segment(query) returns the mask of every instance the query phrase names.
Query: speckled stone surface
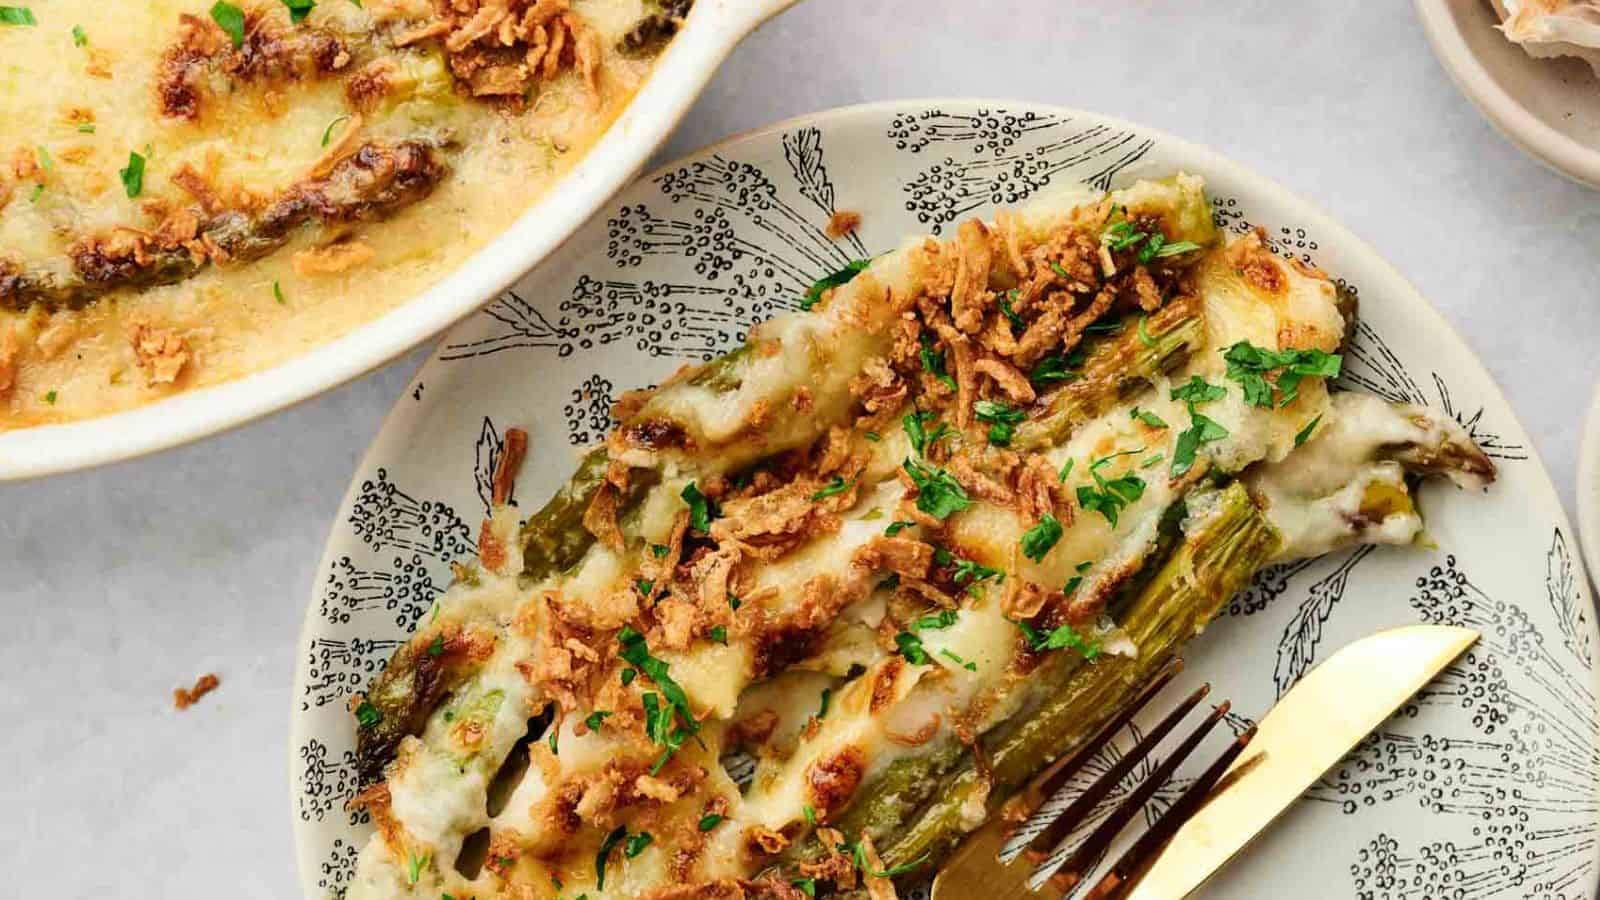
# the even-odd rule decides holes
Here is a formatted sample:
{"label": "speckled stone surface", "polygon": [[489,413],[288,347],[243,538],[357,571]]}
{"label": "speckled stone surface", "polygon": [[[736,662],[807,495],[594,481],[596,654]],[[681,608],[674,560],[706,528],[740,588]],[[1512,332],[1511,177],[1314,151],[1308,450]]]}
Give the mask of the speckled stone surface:
{"label": "speckled stone surface", "polygon": [[[1481,119],[1434,61],[1406,2],[1238,3],[1223,16],[1207,3],[1069,4],[1046,0],[881,0],[807,0],[748,41],[729,61],[661,156],[665,159],[740,130],[831,106],[898,97],[966,95],[1054,102],[1113,113],[1213,147],[1318,204],[1377,247],[1455,324],[1504,387],[1571,510],[1581,416],[1600,363],[1600,197],[1528,162]],[[380,372],[263,422],[157,457],[0,490],[0,601],[9,623],[1,632],[0,853],[9,897],[296,898],[290,838],[286,733],[293,654],[314,567],[334,510],[360,455],[423,352],[417,351]],[[187,713],[174,713],[169,692],[207,670],[221,674],[222,688]]]}

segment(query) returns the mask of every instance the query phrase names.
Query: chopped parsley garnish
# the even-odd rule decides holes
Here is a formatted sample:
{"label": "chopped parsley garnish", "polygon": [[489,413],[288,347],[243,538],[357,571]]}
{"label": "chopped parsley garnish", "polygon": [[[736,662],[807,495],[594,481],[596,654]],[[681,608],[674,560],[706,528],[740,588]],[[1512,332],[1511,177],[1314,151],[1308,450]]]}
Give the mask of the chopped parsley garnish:
{"label": "chopped parsley garnish", "polygon": [[1312,435],[1323,416],[1320,414],[1314,418],[1301,430],[1296,435],[1294,441],[1294,446],[1298,447],[1304,444]]}
{"label": "chopped parsley garnish", "polygon": [[654,587],[654,581],[649,579],[638,579],[635,583],[636,589],[647,598],[651,597]]}
{"label": "chopped parsley garnish", "polygon": [[210,16],[223,31],[228,35],[235,49],[242,47],[245,37],[245,16],[240,8],[230,3],[220,0],[210,8]]}
{"label": "chopped parsley garnish", "polygon": [[1141,461],[1140,468],[1149,468],[1162,462],[1165,458],[1165,453],[1156,453],[1142,462]]}
{"label": "chopped parsley garnish", "polygon": [[[1281,398],[1277,405],[1281,408],[1296,399],[1299,381],[1308,376],[1331,378],[1339,376],[1343,357],[1316,349],[1289,349],[1277,351],[1265,350],[1241,340],[1223,352],[1227,365],[1227,377],[1239,383],[1247,403],[1258,407],[1272,408],[1274,386]],[[1276,373],[1275,384],[1267,382],[1266,375]]]}
{"label": "chopped parsley garnish", "polygon": [[591,731],[598,731],[604,719],[612,715],[611,711],[596,710],[587,716],[584,721],[586,727]]}
{"label": "chopped parsley garnish", "polygon": [[96,133],[96,125],[92,123],[84,123],[77,126],[77,130],[79,133],[92,134]]}
{"label": "chopped parsley garnish", "polygon": [[801,310],[811,310],[827,290],[846,284],[870,265],[871,259],[859,259],[850,262],[843,268],[819,279],[808,289],[800,304]]}
{"label": "chopped parsley garnish", "polygon": [[431,860],[431,854],[425,854],[420,857],[408,852],[408,884],[415,885],[420,878],[422,870]]}
{"label": "chopped parsley garnish", "polygon": [[1131,418],[1135,419],[1150,427],[1160,429],[1165,429],[1169,427],[1168,423],[1152,412],[1147,410],[1143,410],[1136,405],[1131,411]]}
{"label": "chopped parsley garnish", "polygon": [[1147,315],[1141,315],[1138,320],[1137,327],[1137,336],[1143,346],[1148,347],[1153,346],[1155,342],[1153,337],[1147,332]]}
{"label": "chopped parsley garnish", "polygon": [[1168,242],[1164,234],[1160,232],[1153,232],[1150,236],[1148,241],[1138,251],[1137,258],[1140,263],[1147,264],[1158,258],[1164,258],[1195,250],[1201,249],[1199,244],[1187,241]]}
{"label": "chopped parsley garnish", "polygon": [[825,718],[830,708],[832,691],[831,688],[824,688],[821,692],[819,709],[816,718],[820,720]]}
{"label": "chopped parsley garnish", "polygon": [[51,390],[45,394],[44,398],[47,403],[54,405],[57,400],[57,391]]}
{"label": "chopped parsley garnish", "polygon": [[626,835],[626,827],[619,825],[605,837],[596,855],[595,864],[597,879],[596,888],[604,889],[607,859],[612,851],[623,839]]}
{"label": "chopped parsley garnish", "polygon": [[946,370],[946,357],[943,351],[934,351],[933,346],[933,341],[926,333],[921,336],[921,348],[919,352],[919,357],[923,370],[931,374],[953,391],[957,390],[957,386],[953,378]]}
{"label": "chopped parsley garnish", "polygon": [[1143,495],[1146,484],[1143,479],[1130,473],[1113,479],[1106,479],[1099,470],[1115,458],[1135,451],[1124,451],[1097,460],[1088,468],[1095,483],[1093,487],[1086,485],[1078,487],[1076,494],[1080,507],[1089,512],[1100,512],[1114,528],[1117,524],[1120,511],[1129,503],[1137,500]]}
{"label": "chopped parsley garnish", "polygon": [[1051,270],[1057,275],[1063,279],[1069,281],[1073,280],[1072,276],[1063,268],[1059,262],[1054,261],[1050,261],[1048,265]]}
{"label": "chopped parsley garnish", "polygon": [[30,193],[30,202],[37,202],[44,191],[46,187],[41,183],[35,184]]}
{"label": "chopped parsley garnish", "polygon": [[978,420],[991,425],[987,436],[990,443],[1000,446],[1007,446],[1015,432],[1015,426],[1025,420],[1026,414],[1003,403],[990,400],[980,400],[973,407]]}
{"label": "chopped parsley garnish", "polygon": [[714,814],[707,814],[700,819],[698,825],[698,830],[703,833],[712,830],[725,819],[722,815]]}
{"label": "chopped parsley garnish", "polygon": [[1198,449],[1204,444],[1223,439],[1229,435],[1227,429],[1208,417],[1196,411],[1190,404],[1191,426],[1179,435],[1174,448],[1172,474],[1178,477],[1188,472],[1195,462]]}
{"label": "chopped parsley garnish", "polygon": [[380,711],[371,703],[364,700],[355,711],[355,715],[361,728],[372,728],[381,722],[383,717]]}
{"label": "chopped parsley garnish", "polygon": [[930,432],[928,426],[936,417],[936,413],[929,411],[911,412],[902,418],[902,426],[918,456],[925,456],[927,447],[949,436],[953,433],[947,424],[941,423]]}
{"label": "chopped parsley garnish", "polygon": [[817,820],[814,808],[809,804],[803,805],[803,814],[805,819],[808,824],[815,825]]}
{"label": "chopped parsley garnish", "polygon": [[30,8],[26,7],[0,6],[0,24],[16,26],[35,26],[37,22]]}
{"label": "chopped parsley garnish", "polygon": [[326,127],[321,138],[321,146],[325,147],[329,145],[334,128],[343,122],[348,121],[351,117],[348,115],[340,115],[332,120]]}
{"label": "chopped parsley garnish", "polygon": [[843,493],[854,484],[854,479],[846,480],[839,476],[835,476],[829,483],[812,494],[811,500],[815,502]]}
{"label": "chopped parsley garnish", "polygon": [[430,657],[437,658],[443,655],[444,651],[444,643],[443,634],[435,636],[428,646],[426,652]]}
{"label": "chopped parsley garnish", "polygon": [[1219,400],[1226,396],[1226,389],[1220,386],[1211,384],[1197,375],[1192,375],[1189,381],[1171,390],[1170,399],[1184,401],[1194,405]]}
{"label": "chopped parsley garnish", "polygon": [[1074,458],[1069,457],[1064,464],[1059,474],[1059,482],[1065,483],[1071,472],[1074,466],[1075,462]]}
{"label": "chopped parsley garnish", "polygon": [[800,878],[792,879],[790,883],[808,897],[816,897],[816,887],[814,878],[805,877],[807,878]]}
{"label": "chopped parsley garnish", "polygon": [[903,631],[895,635],[894,641],[900,653],[908,662],[918,665],[929,664],[930,658],[923,646],[920,637],[913,633]]}
{"label": "chopped parsley garnish", "polygon": [[942,520],[971,506],[971,500],[958,482],[947,471],[924,466],[909,458],[903,462],[904,469],[918,491],[916,503],[918,509],[937,519]]}
{"label": "chopped parsley garnish", "polygon": [[71,31],[75,46],[81,48],[86,46],[88,42],[87,36],[85,31],[81,25],[74,25]]}
{"label": "chopped parsley garnish", "polygon": [[874,431],[866,431],[864,434],[865,439],[872,442],[877,442],[881,441],[881,435]]}
{"label": "chopped parsley garnish", "polygon": [[708,534],[713,513],[712,503],[698,488],[696,482],[690,482],[682,491],[680,496],[688,505],[691,513],[690,522],[690,527],[696,531]]}
{"label": "chopped parsley garnish", "polygon": [[285,298],[279,282],[276,279],[273,283],[272,288],[273,295],[277,303],[281,305],[286,304]]}
{"label": "chopped parsley garnish", "polygon": [[1084,334],[1117,334],[1123,329],[1123,323],[1119,321],[1103,319],[1088,326],[1084,329]]}
{"label": "chopped parsley garnish", "polygon": [[650,544],[650,551],[655,558],[660,559],[666,556],[670,549],[668,546],[660,544]]}
{"label": "chopped parsley garnish", "polygon": [[[698,724],[694,718],[684,691],[668,674],[668,664],[650,655],[644,637],[630,626],[624,626],[617,636],[621,649],[618,656],[649,677],[661,691],[668,705],[663,708],[652,693],[646,693],[642,699],[646,713],[646,731],[651,740],[664,746],[665,750],[656,761],[651,770],[652,775],[659,771],[686,739],[698,730]],[[681,717],[682,723],[674,728],[674,715]]]}
{"label": "chopped parsley garnish", "polygon": [[559,723],[553,723],[550,727],[548,732],[547,741],[548,746],[552,755],[559,755],[558,741],[560,732]]}
{"label": "chopped parsley garnish", "polygon": [[898,520],[887,526],[884,533],[887,536],[893,537],[906,528],[913,527],[916,523],[910,521]]}
{"label": "chopped parsley garnish", "polygon": [[976,663],[968,661],[949,650],[939,650],[940,655],[949,659],[958,665],[970,671],[977,671],[977,667]]}
{"label": "chopped parsley garnish", "polygon": [[1099,655],[1098,642],[1088,641],[1069,625],[1063,624],[1046,633],[1041,633],[1023,620],[1014,620],[1018,627],[1022,630],[1030,648],[1036,652],[1068,648],[1076,650],[1086,659],[1092,660]]}
{"label": "chopped parsley garnish", "polygon": [[730,593],[727,597],[727,599],[730,609],[735,610],[739,609],[742,604],[742,602],[737,596]]}
{"label": "chopped parsley garnish", "polygon": [[937,629],[944,629],[952,626],[958,618],[958,613],[952,609],[945,609],[934,615],[921,617],[912,623],[912,630]]}
{"label": "chopped parsley garnish", "polygon": [[623,686],[630,685],[637,675],[637,670],[632,668],[624,668],[620,674],[620,680]]}
{"label": "chopped parsley garnish", "polygon": [[1086,351],[1080,346],[1075,348],[1065,356],[1053,353],[1042,358],[1032,368],[1029,375],[1030,382],[1037,387],[1058,382],[1069,382],[1081,377],[1080,370],[1086,360]]}
{"label": "chopped parsley garnish", "polygon": [[53,160],[47,149],[42,145],[36,145],[36,154],[40,168],[47,172],[53,171]]}
{"label": "chopped parsley garnish", "polygon": [[1021,537],[1021,547],[1025,556],[1039,563],[1063,536],[1063,526],[1053,514],[1046,512],[1035,525],[1028,529]]}
{"label": "chopped parsley garnish", "polygon": [[[1132,222],[1122,219],[1111,224],[1102,231],[1100,241],[1114,251],[1120,251],[1133,246],[1146,239],[1148,235],[1144,232],[1136,230]],[[1120,207],[1114,207],[1113,211],[1114,215],[1120,214]]]}
{"label": "chopped parsley garnish", "polygon": [[999,306],[1003,315],[1007,318],[1012,326],[1019,331],[1026,331],[1027,323],[1014,311],[1012,304],[1017,297],[1019,293],[1015,288],[1002,295],[999,301]]}
{"label": "chopped parsley garnish", "polygon": [[1064,595],[1070,597],[1078,588],[1084,580],[1083,576],[1081,574],[1070,577],[1062,589]]}
{"label": "chopped parsley garnish", "polygon": [[126,168],[119,170],[119,174],[127,196],[130,199],[138,197],[142,191],[146,158],[138,153],[130,151],[128,163]]}
{"label": "chopped parsley garnish", "polygon": [[299,24],[308,16],[315,4],[315,0],[282,0],[283,4],[288,8],[292,24]]}
{"label": "chopped parsley garnish", "polygon": [[726,627],[722,625],[716,625],[709,629],[708,634],[711,641],[727,646],[727,640]]}
{"label": "chopped parsley garnish", "polygon": [[1198,243],[1187,241],[1165,242],[1164,237],[1161,242],[1154,245],[1158,248],[1153,253],[1154,258],[1164,258],[1202,249]]}
{"label": "chopped parsley garnish", "polygon": [[938,566],[953,565],[953,580],[959,585],[965,585],[968,591],[976,593],[973,589],[978,583],[991,578],[996,578],[1000,581],[1004,581],[1004,572],[999,569],[982,565],[972,560],[962,558],[958,559],[945,548],[935,546],[933,556],[934,561]]}
{"label": "chopped parsley garnish", "polygon": [[625,857],[631,859],[636,857],[646,849],[653,841],[653,836],[648,832],[641,832],[629,837],[624,846]]}

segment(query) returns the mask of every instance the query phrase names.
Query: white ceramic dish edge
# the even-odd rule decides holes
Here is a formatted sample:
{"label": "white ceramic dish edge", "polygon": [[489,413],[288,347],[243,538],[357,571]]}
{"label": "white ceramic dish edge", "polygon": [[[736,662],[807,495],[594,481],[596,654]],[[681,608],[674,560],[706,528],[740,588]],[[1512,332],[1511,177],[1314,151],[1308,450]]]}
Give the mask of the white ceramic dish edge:
{"label": "white ceramic dish edge", "polygon": [[660,60],[653,75],[599,143],[555,188],[503,233],[440,282],[376,320],[336,340],[268,369],[225,383],[185,393],[121,413],[76,422],[0,432],[0,481],[29,478],[86,468],[163,450],[238,426],[334,388],[397,357],[469,315],[549,255],[634,176],[682,118],[723,60],[746,35],[797,0],[699,0],[687,25]]}
{"label": "white ceramic dish edge", "polygon": [[1591,148],[1551,128],[1528,110],[1499,85],[1465,41],[1451,6],[1456,0],[1415,0],[1416,10],[1430,44],[1442,66],[1461,91],[1498,131],[1532,158],[1558,174],[1590,187],[1600,189],[1600,149]]}
{"label": "white ceramic dish edge", "polygon": [[[1317,231],[1357,247],[1373,261],[1382,277],[1412,294],[1437,335],[1473,356],[1465,339],[1419,290],[1366,240],[1328,215],[1321,207],[1214,150],[1177,137],[1158,128],[1134,124],[1119,117],[1095,113],[1094,118],[1115,126],[1155,136],[1206,171],[1226,173],[1228,178],[1245,179],[1279,195],[1280,202],[1294,210],[1297,221],[1314,227]],[[952,104],[963,105],[1006,106],[1010,101],[992,98],[932,98],[905,98],[840,107],[798,116],[730,136],[687,155],[695,158],[755,137],[864,112]],[[307,610],[296,648],[305,647],[317,624],[318,579],[328,570],[335,554],[332,534],[344,522],[361,487],[360,479],[353,478],[329,527],[330,537],[318,562],[309,589]],[[296,799],[297,748],[305,738],[294,704],[305,694],[305,670],[297,668],[291,696],[289,733],[285,756],[288,773],[288,799],[292,817]],[[398,402],[388,415],[355,471],[369,471],[381,452],[393,421],[410,411]],[[1550,480],[1539,479],[1539,503],[1553,510],[1558,526],[1571,533],[1573,527]],[[296,852],[303,886],[315,881],[305,876],[319,863],[310,846],[296,834]],[[1516,431],[1526,433],[1497,383],[1488,380],[1489,399],[1507,410]],[[1541,472],[1547,471],[1538,450],[1530,444],[1525,449],[1528,461]],[[640,177],[650,180],[681,165],[673,160]],[[1600,868],[1600,846],[1591,849],[1591,864]],[[1591,416],[1590,433],[1600,432],[1600,416]],[[1586,583],[1579,594],[1585,604],[1593,602]],[[1051,107],[1065,116],[1079,112],[1072,107]],[[1048,104],[1024,103],[1032,109],[1046,109]],[[1596,391],[1596,407],[1600,410],[1600,388]],[[307,892],[307,900],[322,900]]]}

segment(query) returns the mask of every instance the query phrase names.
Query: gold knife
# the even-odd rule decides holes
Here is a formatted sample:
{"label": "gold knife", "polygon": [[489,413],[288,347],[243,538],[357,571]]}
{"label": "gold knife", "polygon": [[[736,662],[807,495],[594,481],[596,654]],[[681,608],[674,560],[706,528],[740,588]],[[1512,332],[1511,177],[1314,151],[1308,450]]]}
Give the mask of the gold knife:
{"label": "gold knife", "polygon": [[1263,831],[1340,759],[1478,639],[1478,631],[1462,627],[1421,625],[1383,631],[1344,647],[1304,677],[1262,719],[1248,750],[1232,765],[1219,783],[1226,786],[1178,831],[1131,890],[1123,895],[1124,900],[1179,900],[1190,895]]}

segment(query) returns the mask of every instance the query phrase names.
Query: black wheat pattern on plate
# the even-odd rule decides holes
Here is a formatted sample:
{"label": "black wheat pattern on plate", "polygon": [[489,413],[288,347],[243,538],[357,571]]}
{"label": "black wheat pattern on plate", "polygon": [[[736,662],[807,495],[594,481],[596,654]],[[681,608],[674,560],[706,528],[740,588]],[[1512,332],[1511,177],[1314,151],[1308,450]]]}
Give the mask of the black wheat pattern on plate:
{"label": "black wheat pattern on plate", "polygon": [[1070,118],[1030,113],[1014,114],[1002,109],[963,115],[934,110],[896,116],[885,134],[897,149],[916,154],[938,145],[952,154],[923,169],[905,184],[906,208],[935,234],[941,234],[946,225],[983,207],[1018,204],[1064,176],[1098,190],[1109,190],[1117,175],[1152,151],[1155,141],[1105,125],[1074,126]]}
{"label": "black wheat pattern on plate", "polygon": [[[662,204],[636,203],[624,206],[607,220],[607,255],[612,271],[582,273],[558,304],[510,291],[482,313],[491,322],[488,336],[448,345],[440,359],[461,360],[516,349],[553,350],[561,357],[621,342],[648,356],[708,360],[743,338],[752,323],[795,308],[814,281],[869,253],[855,233],[835,242],[826,235],[827,220],[836,212],[837,191],[827,171],[821,131],[809,127],[782,136],[785,170],[776,176],[757,164],[717,155],[667,171],[654,180]],[[695,279],[681,282],[637,277],[636,270],[661,257],[687,262]]]}
{"label": "black wheat pattern on plate", "polygon": [[1286,626],[1279,643],[1273,677],[1277,695],[1281,697],[1315,664],[1317,648],[1322,639],[1324,625],[1344,596],[1351,572],[1373,551],[1374,546],[1366,545],[1357,548],[1340,561],[1332,573],[1315,583]]}
{"label": "black wheat pattern on plate", "polygon": [[[1594,825],[1600,809],[1593,785],[1600,781],[1600,725],[1590,687],[1559,663],[1523,607],[1489,597],[1466,575],[1453,555],[1418,578],[1410,603],[1422,621],[1477,628],[1484,637],[1315,786],[1308,797],[1352,815],[1394,803],[1415,803],[1433,815],[1470,821],[1469,839],[1401,847],[1396,839],[1380,833],[1359,850],[1350,870],[1358,896],[1389,900],[1444,896],[1473,900],[1508,895],[1589,900],[1582,888],[1591,874],[1596,844]],[[1559,579],[1560,558],[1552,554],[1545,580]],[[1430,710],[1427,731],[1409,721]]]}
{"label": "black wheat pattern on plate", "polygon": [[1559,526],[1553,530],[1552,543],[1546,557],[1546,591],[1564,646],[1587,669],[1592,669],[1591,649],[1589,641],[1588,614],[1583,596],[1577,582],[1574,560]]}

